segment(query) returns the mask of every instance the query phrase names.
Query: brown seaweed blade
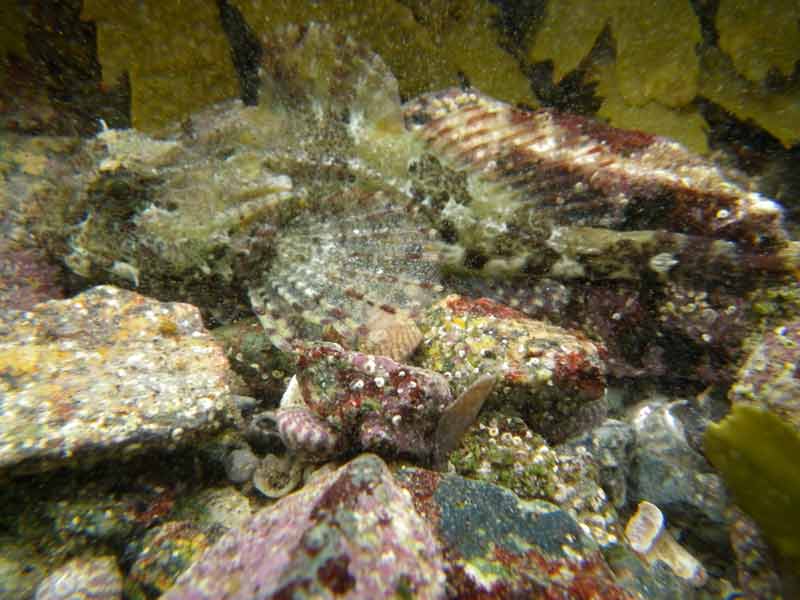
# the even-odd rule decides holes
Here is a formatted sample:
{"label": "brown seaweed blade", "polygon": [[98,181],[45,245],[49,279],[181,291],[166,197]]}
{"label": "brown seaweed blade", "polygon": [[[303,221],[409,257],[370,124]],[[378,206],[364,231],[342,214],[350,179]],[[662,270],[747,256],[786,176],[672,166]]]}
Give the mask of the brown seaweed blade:
{"label": "brown seaweed blade", "polygon": [[[696,253],[708,248],[714,267],[796,269],[797,251],[782,229],[782,209],[778,204],[730,179],[714,164],[691,153],[676,142],[639,132],[619,130],[585,118],[545,109],[529,112],[468,90],[453,89],[420,97],[406,105],[404,113],[407,128],[423,142],[427,157],[439,162],[445,172],[461,174],[465,181],[462,195],[444,206],[443,217],[453,224],[468,253],[472,246],[491,254],[494,240],[512,228],[519,238],[532,240],[517,262],[521,269],[531,267],[526,253],[536,244],[557,254],[558,267],[538,271],[554,276],[612,277],[624,271],[626,277],[643,268],[664,271],[689,260],[694,270],[702,260]],[[629,263],[601,269],[589,268],[581,260],[613,247],[632,248],[636,266],[629,257],[617,259],[606,253],[606,260]],[[589,233],[581,250],[565,256],[560,238],[576,238]],[[603,248],[591,248],[592,239],[602,239]],[[513,257],[505,256],[505,264],[514,264]]]}
{"label": "brown seaweed blade", "polygon": [[441,295],[438,267],[441,244],[435,240],[435,234],[404,198],[385,192],[365,194],[357,190],[346,190],[330,201],[342,209],[300,217],[282,233],[276,245],[276,254],[271,270],[250,290],[251,302],[273,343],[283,350],[290,350],[303,340],[334,340],[350,348],[365,347],[400,356],[413,350],[415,335],[414,318]]}

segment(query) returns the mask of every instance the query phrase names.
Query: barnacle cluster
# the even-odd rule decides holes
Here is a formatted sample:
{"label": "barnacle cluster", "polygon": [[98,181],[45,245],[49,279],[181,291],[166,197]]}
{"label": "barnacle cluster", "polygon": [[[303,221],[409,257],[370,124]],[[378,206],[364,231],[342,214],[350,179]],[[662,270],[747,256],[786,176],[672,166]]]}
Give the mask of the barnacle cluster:
{"label": "barnacle cluster", "polygon": [[548,498],[554,495],[557,483],[556,467],[558,458],[541,436],[532,432],[519,417],[511,417],[498,412],[485,411],[465,437],[459,449],[450,456],[450,462],[458,473],[468,477],[476,478],[507,487],[523,498]]}
{"label": "barnacle cluster", "polygon": [[419,354],[421,364],[445,375],[457,391],[465,389],[483,374],[495,374],[499,379],[488,401],[489,406],[520,417],[533,429],[551,441],[558,442],[601,421],[606,414],[604,366],[595,344],[561,328],[529,319],[512,309],[486,299],[477,300],[451,295],[433,307],[427,315],[422,327],[424,338]]}

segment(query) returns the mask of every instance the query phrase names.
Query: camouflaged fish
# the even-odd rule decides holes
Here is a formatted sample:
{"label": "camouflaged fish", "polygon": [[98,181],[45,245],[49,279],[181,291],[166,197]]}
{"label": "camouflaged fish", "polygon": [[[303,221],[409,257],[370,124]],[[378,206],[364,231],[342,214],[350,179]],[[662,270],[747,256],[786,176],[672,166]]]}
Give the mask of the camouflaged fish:
{"label": "camouflaged fish", "polygon": [[[523,110],[469,89],[449,89],[401,103],[397,82],[380,57],[325,26],[292,27],[265,39],[258,106],[227,102],[196,115],[163,140],[132,132],[104,132],[86,145],[79,175],[55,181],[46,205],[59,221],[48,230],[45,218],[36,221],[50,250],[64,254],[67,265],[93,281],[117,281],[160,297],[189,299],[223,322],[232,302],[246,296],[275,346],[290,351],[306,340],[327,340],[353,350],[405,360],[424,337],[418,322],[423,311],[451,291],[492,296],[535,316],[583,329],[612,347],[622,326],[627,360],[649,354],[644,345],[662,334],[654,315],[670,313],[671,297],[702,298],[713,316],[730,314],[730,299],[753,287],[762,271],[790,273],[798,266],[798,245],[783,231],[781,207],[711,162],[662,137],[616,129],[593,120],[548,109]],[[709,353],[719,353],[714,332],[691,324],[691,343],[709,343]],[[608,305],[600,326],[590,311]],[[65,223],[68,238],[54,241]]]}
{"label": "camouflaged fish", "polygon": [[762,269],[784,270],[797,259],[797,244],[790,244],[782,227],[782,209],[777,203],[725,177],[720,169],[671,140],[639,132],[616,129],[593,120],[548,109],[525,111],[485,96],[478,91],[453,89],[420,97],[403,107],[406,128],[424,142],[425,159],[438,164],[446,180],[459,182],[442,207],[440,218],[453,226],[464,251],[464,263],[490,275],[520,272],[557,278],[636,279],[648,272],[661,276],[712,277]]}
{"label": "camouflaged fish", "polygon": [[[474,282],[482,280],[519,296],[543,282],[682,281],[694,285],[734,285],[762,270],[788,272],[798,264],[798,244],[786,239],[780,206],[673,141],[641,132],[619,130],[593,120],[548,109],[527,111],[488,97],[475,90],[452,89],[424,95],[400,106],[396,82],[380,60],[346,59],[347,52],[332,51],[321,28],[291,30],[290,58],[272,41],[261,77],[272,99],[285,87],[283,73],[292,72],[290,97],[306,102],[328,133],[337,129],[340,142],[337,161],[348,166],[352,184],[341,185],[329,202],[336,207],[333,212],[324,206],[288,225],[277,239],[274,265],[249,291],[252,304],[276,344],[286,346],[293,339],[328,339],[350,347],[405,358],[419,337],[413,325],[421,310],[443,296],[443,286],[486,294],[487,287]],[[336,75],[304,79],[300,65],[327,50],[337,57]],[[393,349],[371,343],[370,338],[395,339]],[[364,179],[366,173],[382,173],[382,177]]]}

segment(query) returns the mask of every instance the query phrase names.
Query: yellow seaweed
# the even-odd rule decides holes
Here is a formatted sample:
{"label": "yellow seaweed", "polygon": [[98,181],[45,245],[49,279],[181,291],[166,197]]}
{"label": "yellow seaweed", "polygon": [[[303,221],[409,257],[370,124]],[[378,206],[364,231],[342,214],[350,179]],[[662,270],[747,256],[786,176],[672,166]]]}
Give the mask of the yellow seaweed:
{"label": "yellow seaweed", "polygon": [[437,88],[450,86],[457,82],[456,73],[450,69],[425,28],[415,21],[413,13],[407,8],[397,2],[386,0],[365,3],[349,0],[338,2],[324,1],[312,3],[296,2],[289,0],[273,0],[266,2],[255,0],[233,0],[232,4],[239,9],[250,27],[259,34],[268,34],[277,28],[291,23],[304,24],[313,21],[330,24],[336,29],[350,35],[358,42],[366,45],[379,54],[397,77],[404,95],[414,96],[431,87]]}
{"label": "yellow seaweed", "polygon": [[800,59],[800,4],[795,0],[721,0],[716,16],[715,24],[719,35],[719,47],[730,56],[737,71],[752,82],[762,82],[772,68],[776,69],[786,76],[792,75],[796,62]]}
{"label": "yellow seaweed", "polygon": [[633,0],[603,0],[596,2],[584,2],[580,0],[550,0],[544,22],[532,41],[528,59],[534,62],[553,60],[556,82],[579,66],[589,53],[603,29],[608,25],[615,40],[617,57],[615,74],[618,88],[626,103],[636,106],[655,100],[667,106],[683,106],[696,96],[699,64],[694,48],[701,40],[700,23],[688,2],[678,3],[667,0],[654,0],[644,3]]}
{"label": "yellow seaweed", "polygon": [[721,474],[741,508],[753,518],[769,541],[791,562],[796,571],[800,565],[800,470],[796,461],[800,453],[800,436],[794,428],[769,411],[747,404],[735,404],[730,414],[719,423],[710,425],[705,433],[704,442],[706,456]]}
{"label": "yellow seaweed", "polygon": [[21,58],[27,57],[27,49],[25,37],[25,33],[28,21],[25,14],[21,9],[17,2],[2,2],[0,5],[0,60],[5,59],[7,55],[13,54]]}
{"label": "yellow seaweed", "polygon": [[298,3],[285,0],[262,2],[255,0],[233,0],[233,4],[241,11],[247,22],[258,34],[268,34],[277,27],[292,23],[302,24],[311,21],[327,23],[378,53],[396,76],[403,96],[409,98],[424,92],[459,84],[459,74],[463,72],[472,85],[489,94],[511,102],[535,103],[535,97],[515,58],[499,46],[499,33],[492,23],[498,9],[486,0],[467,0],[429,5],[411,0],[404,3],[388,0],[366,3],[349,0],[336,2]]}
{"label": "yellow seaweed", "polygon": [[596,92],[603,98],[603,102],[597,114],[615,127],[645,131],[670,138],[680,142],[694,152],[705,153],[709,151],[707,136],[707,124],[696,106],[690,105],[680,108],[666,106],[655,100],[639,106],[627,103],[618,88],[612,64],[602,67],[598,66],[591,71],[597,83]]}
{"label": "yellow seaweed", "polygon": [[721,106],[744,121],[752,120],[778,139],[787,148],[800,141],[800,82],[795,82],[791,88],[782,92],[769,91],[757,84],[753,84],[737,74],[729,57],[721,52],[711,49],[704,53],[702,75],[700,81],[700,94]]}
{"label": "yellow seaweed", "polygon": [[227,40],[221,27],[216,3],[210,0],[194,2],[140,2],[133,0],[85,0],[80,18],[97,23],[98,54],[102,67],[104,85],[115,86],[124,73],[128,73],[131,87],[132,123],[138,129],[152,131],[168,123],[185,117],[203,106],[237,95],[238,85]]}
{"label": "yellow seaweed", "polygon": [[[513,103],[524,103],[530,106],[538,104],[532,92],[529,80],[520,69],[516,58],[501,48],[499,32],[493,23],[498,14],[498,8],[483,0],[472,1],[464,0],[452,3],[448,19],[439,18],[432,33],[439,42],[440,52],[449,62],[453,70],[462,72],[472,86],[491,96]],[[457,6],[460,10],[454,11],[452,6]]]}

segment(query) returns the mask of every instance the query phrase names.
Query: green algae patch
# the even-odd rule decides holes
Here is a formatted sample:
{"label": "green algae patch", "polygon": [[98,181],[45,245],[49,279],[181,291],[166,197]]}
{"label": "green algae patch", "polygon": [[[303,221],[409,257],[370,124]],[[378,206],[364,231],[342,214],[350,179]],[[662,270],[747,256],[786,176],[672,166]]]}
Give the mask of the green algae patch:
{"label": "green algae patch", "polygon": [[800,469],[796,461],[800,453],[800,436],[795,429],[772,413],[749,405],[736,404],[729,415],[719,423],[710,425],[706,432],[704,440],[706,456],[723,476],[726,483],[732,491],[738,504],[755,520],[770,543],[790,561],[796,571],[800,565]]}

